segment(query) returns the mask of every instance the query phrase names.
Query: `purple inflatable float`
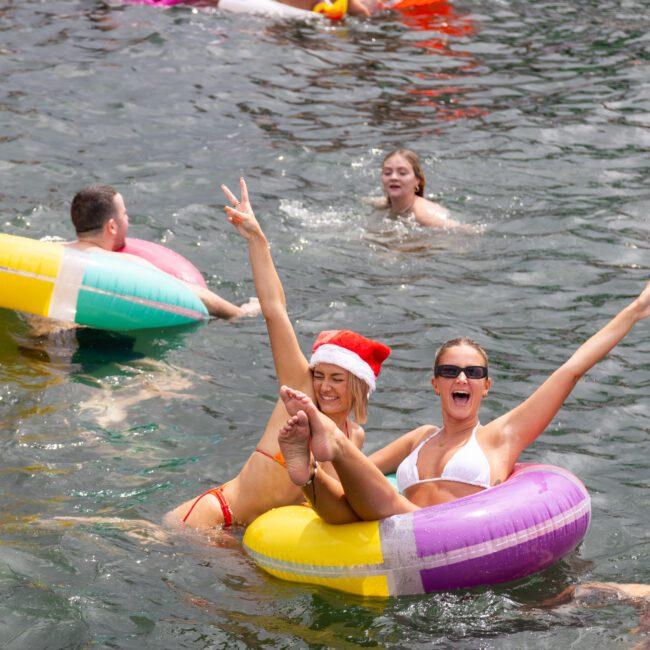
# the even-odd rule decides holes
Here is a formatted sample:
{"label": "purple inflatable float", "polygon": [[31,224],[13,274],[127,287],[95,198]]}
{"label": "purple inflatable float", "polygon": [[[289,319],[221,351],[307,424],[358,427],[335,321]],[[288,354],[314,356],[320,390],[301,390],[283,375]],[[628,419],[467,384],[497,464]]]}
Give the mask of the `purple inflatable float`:
{"label": "purple inflatable float", "polygon": [[249,525],[244,537],[244,546],[257,564],[270,574],[286,580],[323,585],[347,592],[367,596],[395,596],[473,587],[517,580],[546,568],[568,554],[584,539],[591,516],[590,497],[581,481],[568,471],[558,467],[545,465],[517,465],[514,472],[503,484],[455,501],[374,522],[362,522],[337,526],[324,523],[311,508],[300,506],[282,507],[266,513]]}

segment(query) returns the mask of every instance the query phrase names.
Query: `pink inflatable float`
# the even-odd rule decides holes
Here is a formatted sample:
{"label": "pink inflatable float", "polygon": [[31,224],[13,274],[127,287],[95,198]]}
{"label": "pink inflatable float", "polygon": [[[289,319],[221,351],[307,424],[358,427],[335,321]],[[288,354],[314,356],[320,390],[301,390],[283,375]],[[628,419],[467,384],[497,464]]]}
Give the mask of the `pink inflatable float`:
{"label": "pink inflatable float", "polygon": [[160,244],[135,238],[127,238],[125,247],[118,252],[131,254],[143,258],[161,270],[179,279],[189,283],[207,287],[205,280],[199,270],[188,260],[178,253]]}

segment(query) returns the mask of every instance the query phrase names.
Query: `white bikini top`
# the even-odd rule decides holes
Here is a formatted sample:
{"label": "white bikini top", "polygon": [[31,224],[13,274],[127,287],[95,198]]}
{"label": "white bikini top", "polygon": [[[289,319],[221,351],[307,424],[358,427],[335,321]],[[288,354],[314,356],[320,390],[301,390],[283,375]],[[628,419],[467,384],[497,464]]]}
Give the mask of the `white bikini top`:
{"label": "white bikini top", "polygon": [[397,469],[396,476],[399,492],[404,493],[410,486],[428,482],[443,481],[453,481],[486,488],[490,487],[490,466],[487,458],[476,438],[476,433],[479,423],[473,429],[469,439],[448,461],[440,477],[420,479],[417,466],[419,454],[423,446],[433,438],[441,433],[442,429],[428,437],[417,446],[400,464]]}

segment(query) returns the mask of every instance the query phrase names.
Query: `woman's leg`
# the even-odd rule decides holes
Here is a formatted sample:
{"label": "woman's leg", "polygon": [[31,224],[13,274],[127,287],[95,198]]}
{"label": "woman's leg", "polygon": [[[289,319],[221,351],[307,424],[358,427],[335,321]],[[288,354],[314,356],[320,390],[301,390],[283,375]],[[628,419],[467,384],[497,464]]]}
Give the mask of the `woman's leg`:
{"label": "woman's leg", "polygon": [[350,523],[361,520],[348,503],[340,482],[323,471],[319,471],[311,456],[309,448],[310,429],[308,419],[304,411],[300,410],[292,416],[280,430],[277,438],[284,457],[289,476],[294,483],[302,488],[303,494],[322,518],[329,523],[338,524]]}
{"label": "woman's leg", "polygon": [[[330,419],[320,413],[311,399],[302,392],[283,386],[280,395],[289,413],[298,417],[298,421],[281,431],[278,441],[287,462],[289,473],[294,481],[310,476],[309,445],[316,461],[331,461],[337,472],[347,504],[361,520],[373,520],[420,509],[404,497],[399,494],[381,472],[336,426]],[[340,495],[331,491],[334,487],[316,473],[314,509],[327,521],[327,510],[334,499],[340,500]],[[293,468],[289,467],[287,453],[292,457]],[[307,423],[299,416],[300,410],[306,415]]]}

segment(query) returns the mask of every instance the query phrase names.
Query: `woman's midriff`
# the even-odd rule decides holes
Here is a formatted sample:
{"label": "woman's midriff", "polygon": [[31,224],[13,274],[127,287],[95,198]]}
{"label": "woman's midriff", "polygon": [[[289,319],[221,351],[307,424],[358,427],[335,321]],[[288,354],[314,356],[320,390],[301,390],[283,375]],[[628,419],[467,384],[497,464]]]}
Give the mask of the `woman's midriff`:
{"label": "woman's midriff", "polygon": [[240,524],[248,524],[258,516],[275,507],[300,503],[304,500],[301,490],[292,483],[285,468],[274,460],[258,453],[253,453],[247,461],[238,476],[224,486],[223,493],[231,507],[235,521]]}
{"label": "woman's midriff", "polygon": [[411,502],[420,507],[427,507],[433,505],[437,505],[448,502],[483,491],[484,488],[454,481],[436,481],[412,486],[406,490],[405,495]]}

